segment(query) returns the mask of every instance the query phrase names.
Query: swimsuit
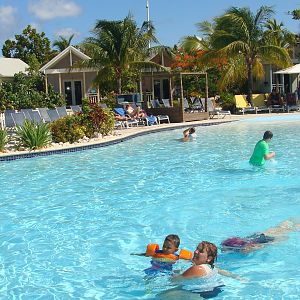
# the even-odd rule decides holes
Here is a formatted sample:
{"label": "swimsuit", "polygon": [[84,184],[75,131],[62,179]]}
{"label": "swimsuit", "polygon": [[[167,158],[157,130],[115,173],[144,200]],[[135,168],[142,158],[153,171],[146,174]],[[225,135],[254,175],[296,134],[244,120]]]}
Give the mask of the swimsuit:
{"label": "swimsuit", "polygon": [[222,291],[221,287],[225,286],[224,285],[220,278],[216,269],[212,269],[212,267],[208,264],[202,264],[201,266],[205,269],[207,274],[205,276],[196,278],[188,279],[184,280],[182,287],[183,290],[186,290],[200,295],[201,297],[206,299],[215,297]]}

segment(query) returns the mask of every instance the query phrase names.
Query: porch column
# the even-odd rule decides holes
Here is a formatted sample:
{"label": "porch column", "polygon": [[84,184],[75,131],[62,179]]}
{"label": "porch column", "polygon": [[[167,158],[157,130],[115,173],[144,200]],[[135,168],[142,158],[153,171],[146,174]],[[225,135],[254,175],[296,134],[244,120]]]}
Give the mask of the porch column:
{"label": "porch column", "polygon": [[[143,96],[142,85],[142,80],[141,71],[140,73],[139,78],[139,82],[140,98],[141,102],[144,102]],[[148,108],[148,103],[147,98],[145,102],[147,102],[142,105],[144,105],[144,109],[145,107]],[[146,107],[145,105],[146,103]]]}
{"label": "porch column", "polygon": [[173,77],[169,76],[169,88],[170,100],[170,104],[173,108],[173,102],[172,87],[172,78]]}
{"label": "porch column", "polygon": [[269,91],[271,92],[272,91],[273,83],[273,76],[272,65],[270,65],[270,87]]}
{"label": "porch column", "polygon": [[86,97],[86,79],[85,72],[83,72],[83,89],[84,91],[83,96]]}
{"label": "porch column", "polygon": [[151,86],[152,98],[153,100],[155,96],[154,91],[154,84],[153,71],[151,71]]}
{"label": "porch column", "polygon": [[205,112],[207,112],[207,108],[208,94],[208,76],[206,72],[205,75]]}
{"label": "porch column", "polygon": [[62,94],[62,86],[61,73],[59,73],[59,93]]}
{"label": "porch column", "polygon": [[47,95],[48,93],[48,78],[46,73],[45,75],[45,91]]}
{"label": "porch column", "polygon": [[180,103],[181,101],[180,106],[182,111],[184,110],[183,99],[183,82],[182,75],[180,72],[180,84],[181,98]]}

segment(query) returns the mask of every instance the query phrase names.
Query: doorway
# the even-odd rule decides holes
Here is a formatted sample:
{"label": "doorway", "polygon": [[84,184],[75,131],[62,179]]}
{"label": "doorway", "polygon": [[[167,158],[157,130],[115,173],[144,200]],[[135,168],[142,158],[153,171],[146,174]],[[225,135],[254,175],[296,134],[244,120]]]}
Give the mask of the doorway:
{"label": "doorway", "polygon": [[154,95],[155,99],[170,99],[170,94],[169,79],[155,79],[154,82]]}
{"label": "doorway", "polygon": [[78,80],[73,80],[75,81],[64,81],[64,91],[66,103],[68,105],[78,105],[82,104],[82,82]]}

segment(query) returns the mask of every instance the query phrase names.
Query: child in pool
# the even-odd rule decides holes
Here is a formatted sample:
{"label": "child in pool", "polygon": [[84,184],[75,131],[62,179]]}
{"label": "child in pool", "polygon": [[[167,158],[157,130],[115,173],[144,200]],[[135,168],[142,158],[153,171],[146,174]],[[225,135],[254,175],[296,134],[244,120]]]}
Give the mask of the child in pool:
{"label": "child in pool", "polygon": [[300,230],[300,223],[296,224],[289,220],[287,220],[274,227],[269,229],[261,233],[256,233],[247,237],[243,238],[235,236],[236,237],[231,237],[225,240],[221,243],[222,247],[222,251],[226,251],[245,252],[245,253],[260,249],[261,248],[268,244],[280,241],[286,238],[287,234],[293,231]]}
{"label": "child in pool", "polygon": [[192,259],[193,254],[189,251],[182,249],[177,253],[180,243],[179,235],[171,234],[165,237],[162,249],[160,251],[159,245],[155,244],[149,244],[145,253],[133,254],[134,255],[144,256],[148,256],[152,257],[151,263],[151,267],[145,270],[145,274],[152,275],[158,272],[168,272],[173,270],[173,266],[178,259],[183,259],[188,260]]}

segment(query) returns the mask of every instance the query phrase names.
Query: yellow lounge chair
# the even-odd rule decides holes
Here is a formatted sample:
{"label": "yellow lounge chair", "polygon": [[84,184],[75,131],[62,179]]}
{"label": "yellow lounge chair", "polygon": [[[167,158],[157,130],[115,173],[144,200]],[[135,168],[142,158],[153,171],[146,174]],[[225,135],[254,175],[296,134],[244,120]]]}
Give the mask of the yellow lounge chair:
{"label": "yellow lounge chair", "polygon": [[236,105],[236,107],[240,113],[241,112],[243,115],[248,112],[253,112],[257,113],[256,108],[249,105],[246,99],[246,96],[242,95],[235,95],[234,97]]}
{"label": "yellow lounge chair", "polygon": [[252,97],[254,106],[258,107],[257,108],[257,112],[266,112],[271,113],[271,108],[267,107],[266,104],[266,99],[265,94],[253,94]]}

